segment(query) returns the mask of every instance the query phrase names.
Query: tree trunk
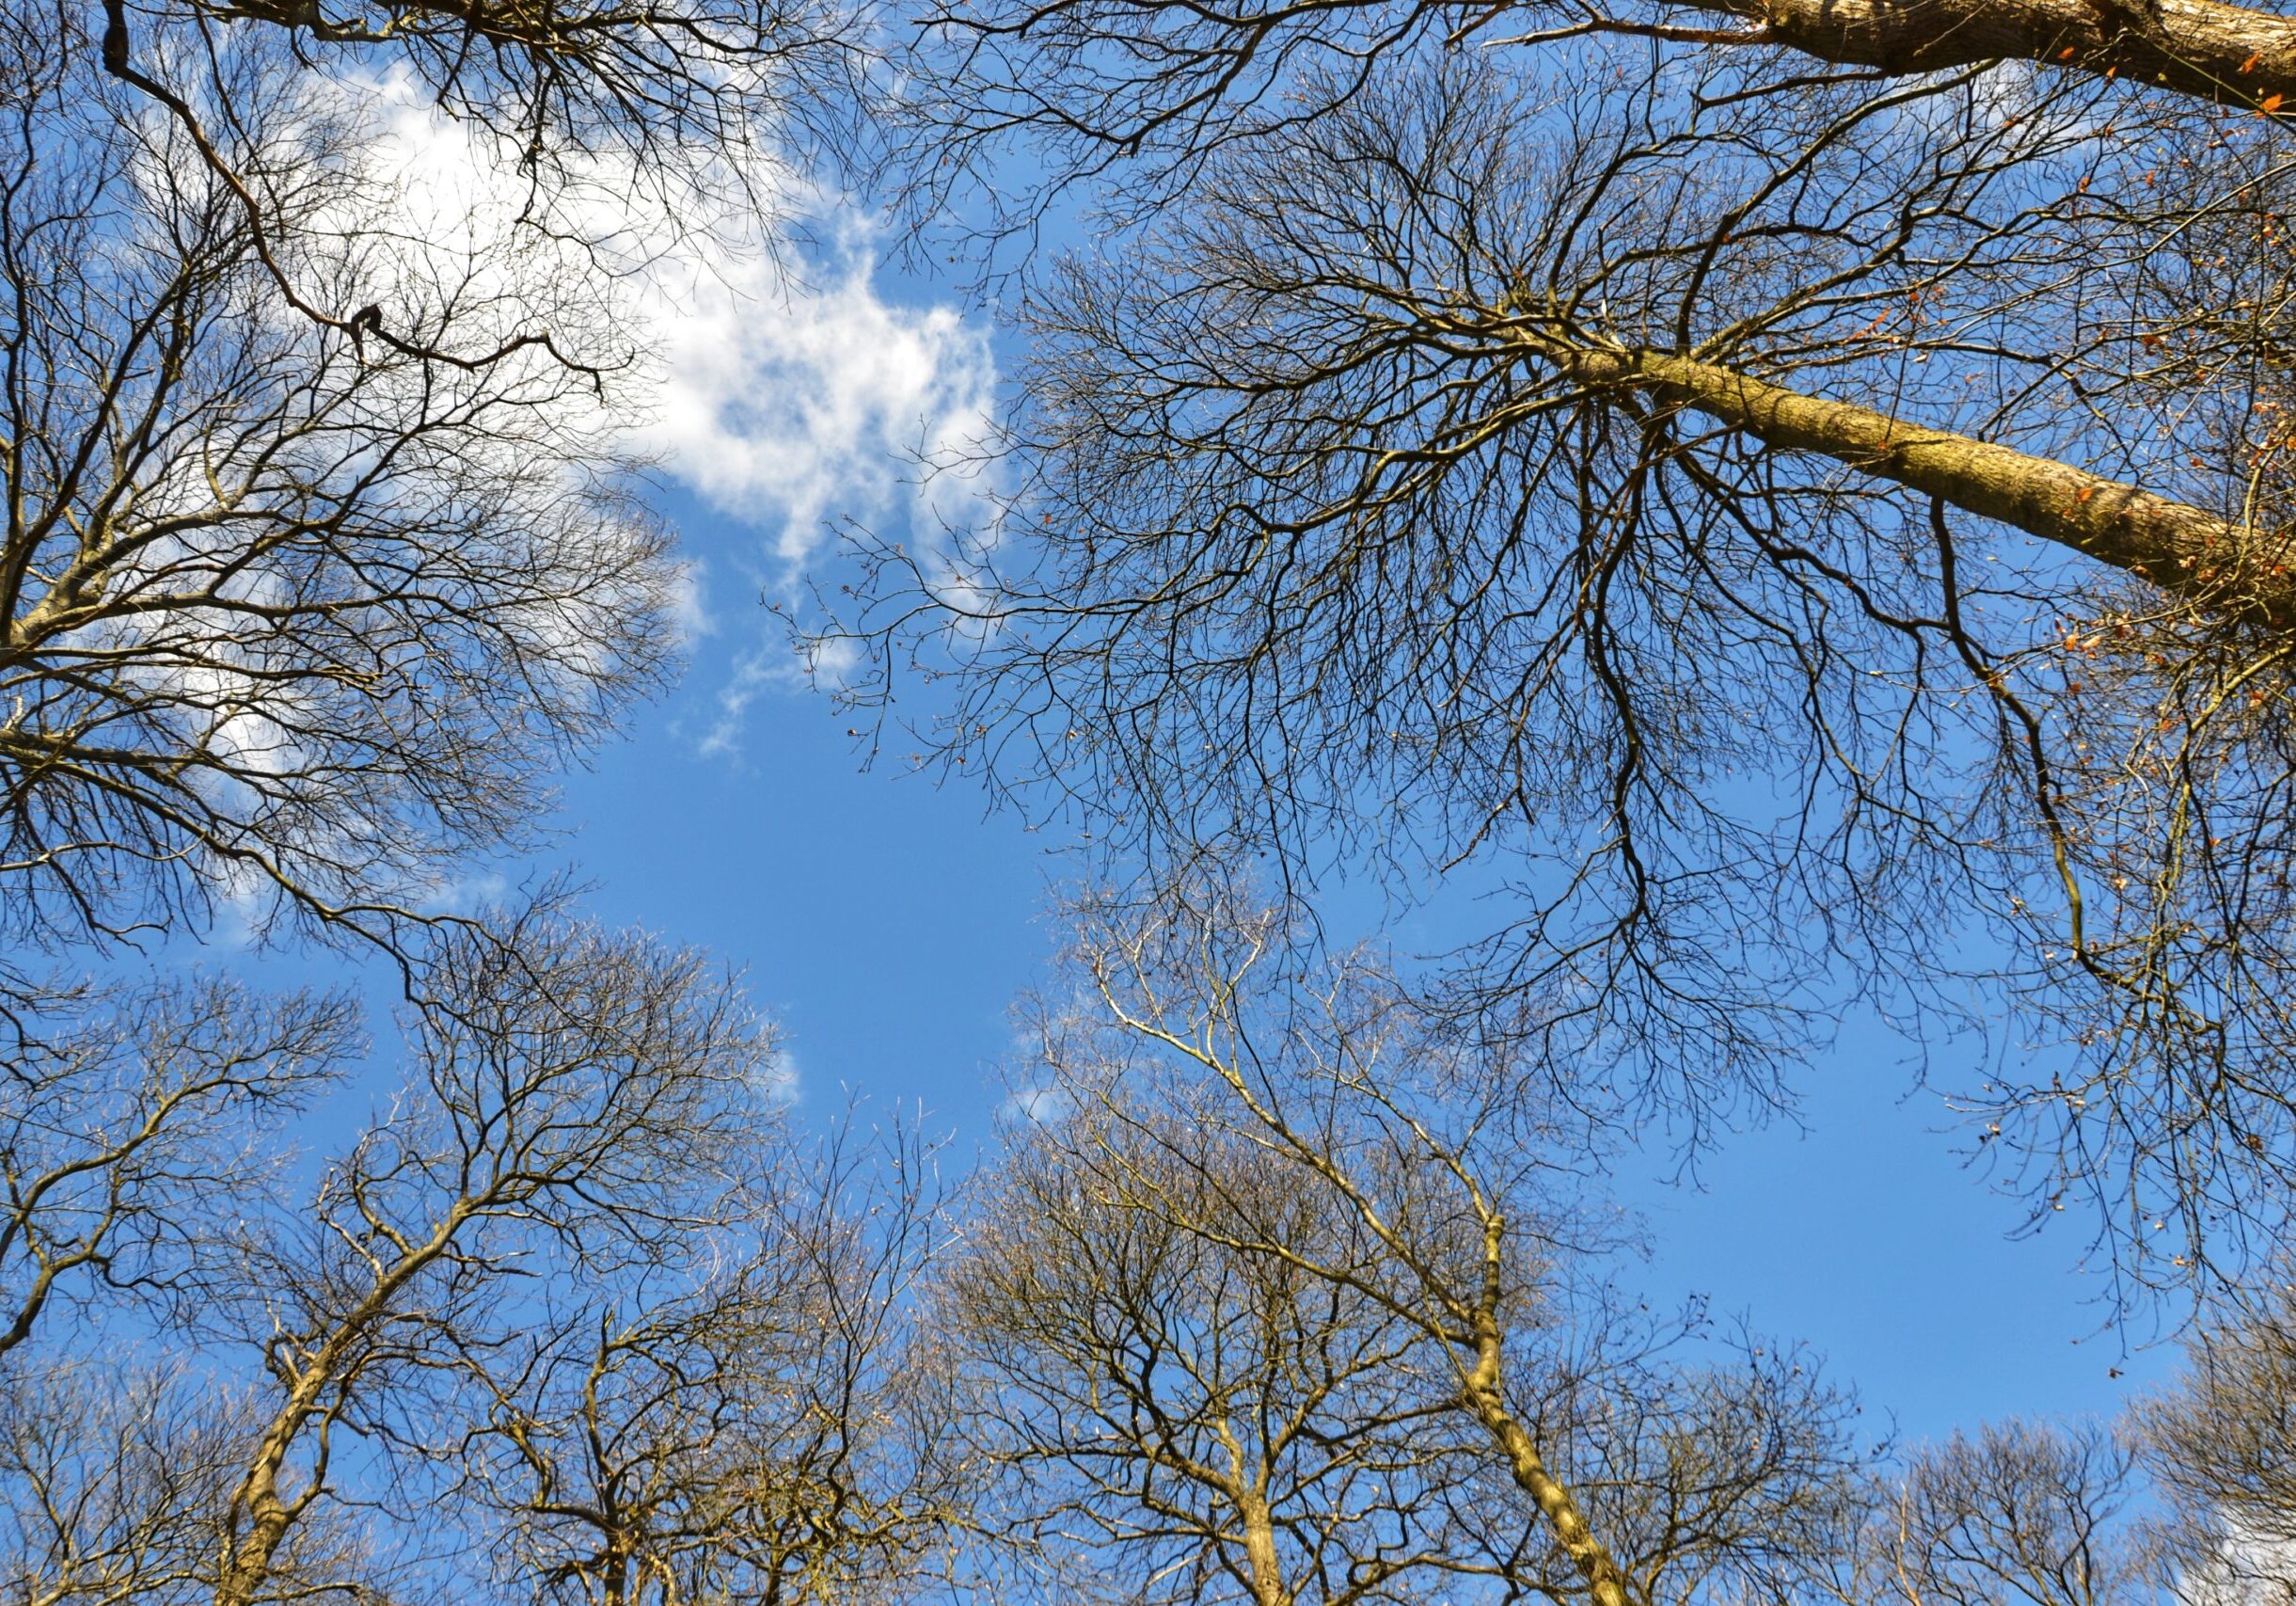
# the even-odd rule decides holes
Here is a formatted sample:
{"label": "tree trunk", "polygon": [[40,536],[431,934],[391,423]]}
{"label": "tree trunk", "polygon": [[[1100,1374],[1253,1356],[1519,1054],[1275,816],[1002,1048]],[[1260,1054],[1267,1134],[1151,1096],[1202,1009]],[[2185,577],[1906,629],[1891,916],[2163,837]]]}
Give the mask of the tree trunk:
{"label": "tree trunk", "polygon": [[2250,530],[2198,507],[2050,458],[1911,423],[1873,408],[1785,389],[1713,363],[1666,353],[1594,349],[1535,332],[1522,338],[1532,350],[1590,390],[1632,390],[1711,418],[1777,449],[1815,453],[2120,568],[2213,614],[2258,621],[2276,630],[2296,629],[2296,557],[2286,534]]}
{"label": "tree trunk", "polygon": [[1246,1555],[1251,1573],[1255,1606],[1292,1606],[1292,1596],[1283,1578],[1280,1559],[1274,1536],[1271,1512],[1265,1497],[1247,1489],[1240,1497],[1239,1503],[1243,1521]]}
{"label": "tree trunk", "polygon": [[1513,1481],[1542,1513],[1564,1552],[1588,1580],[1593,1606],[1638,1606],[1623,1569],[1594,1532],[1572,1492],[1548,1471],[1534,1440],[1506,1404],[1500,1307],[1505,1284],[1504,1217],[1488,1212],[1484,1214],[1481,1288],[1468,1317],[1472,1349],[1474,1364],[1464,1379],[1462,1396],[1466,1407],[1502,1452]]}
{"label": "tree trunk", "polygon": [[1749,41],[1786,45],[1824,60],[1904,73],[1948,69],[1998,58],[2027,59],[2220,101],[2255,104],[2273,96],[2287,97],[2296,112],[2296,19],[2214,0],[1701,0],[1702,8],[1751,21]]}
{"label": "tree trunk", "polygon": [[278,1496],[277,1477],[286,1453],[287,1439],[275,1427],[259,1448],[248,1475],[239,1492],[237,1503],[246,1513],[245,1532],[229,1535],[224,1564],[214,1597],[215,1606],[252,1606],[268,1581],[277,1552],[293,1522],[293,1515]]}
{"label": "tree trunk", "polygon": [[1588,1580],[1594,1606],[1637,1606],[1624,1575],[1612,1555],[1595,1536],[1571,1491],[1552,1475],[1527,1430],[1505,1407],[1498,1385],[1497,1346],[1494,1339],[1489,1351],[1488,1383],[1484,1385],[1485,1368],[1480,1364],[1468,1390],[1469,1407],[1505,1455],[1512,1480],[1544,1516],[1561,1549]]}

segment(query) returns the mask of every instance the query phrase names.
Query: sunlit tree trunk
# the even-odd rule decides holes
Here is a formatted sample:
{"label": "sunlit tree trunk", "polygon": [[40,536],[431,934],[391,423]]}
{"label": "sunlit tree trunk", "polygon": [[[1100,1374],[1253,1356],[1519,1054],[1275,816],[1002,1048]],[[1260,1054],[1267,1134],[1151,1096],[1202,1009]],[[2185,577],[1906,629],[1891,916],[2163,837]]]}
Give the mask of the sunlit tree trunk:
{"label": "sunlit tree trunk", "polygon": [[2212,0],[1721,0],[1703,8],[1746,19],[1754,25],[1749,40],[1785,45],[1829,61],[1909,74],[2007,57],[2036,60],[2216,99],[2256,101],[2296,93],[2296,19]]}
{"label": "sunlit tree trunk", "polygon": [[1787,389],[1714,363],[1661,352],[1593,348],[1534,333],[1525,342],[1576,381],[1592,390],[1642,394],[1717,421],[1775,448],[1817,453],[2130,572],[2172,594],[2209,608],[2257,615],[2278,628],[2296,623],[2296,592],[2284,540],[2262,537],[2203,509],[2074,466],[1904,420],[1876,408]]}

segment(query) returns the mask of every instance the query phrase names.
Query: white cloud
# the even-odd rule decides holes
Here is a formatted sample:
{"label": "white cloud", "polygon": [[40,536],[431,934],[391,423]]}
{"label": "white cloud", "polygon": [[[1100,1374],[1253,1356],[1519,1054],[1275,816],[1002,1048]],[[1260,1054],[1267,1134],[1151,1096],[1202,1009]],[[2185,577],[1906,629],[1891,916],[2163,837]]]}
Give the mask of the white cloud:
{"label": "white cloud", "polygon": [[923,531],[963,520],[969,490],[961,475],[926,476],[920,465],[968,455],[988,435],[996,374],[986,328],[949,307],[909,308],[885,299],[875,279],[873,231],[848,218],[811,267],[812,283],[799,282],[771,253],[757,251],[728,265],[677,264],[675,281],[660,283],[657,327],[663,366],[653,423],[641,437],[660,453],[669,469],[720,511],[773,534],[773,556],[783,564],[800,564],[818,550],[828,520],[893,518]]}
{"label": "white cloud", "polygon": [[[375,130],[364,156],[404,214],[414,280],[435,274],[514,320],[551,314],[525,302],[523,275],[536,271],[578,326],[620,330],[637,361],[617,371],[607,400],[628,440],[733,525],[764,537],[751,546],[691,554],[674,618],[687,645],[718,631],[704,580],[784,597],[839,520],[853,519],[921,547],[974,519],[980,479],[959,468],[928,474],[926,464],[961,464],[976,455],[992,424],[997,375],[987,321],[947,305],[910,306],[887,294],[877,270],[880,233],[858,205],[784,174],[751,175],[750,188],[815,219],[812,249],[774,248],[739,207],[670,219],[626,200],[639,187],[595,172],[556,212],[582,241],[607,244],[603,271],[566,272],[578,247],[518,227],[530,195],[483,140],[441,117],[404,78],[340,87]],[[707,753],[736,752],[746,711],[757,697],[838,674],[839,664],[799,665],[762,615],[747,647],[735,629],[700,745]]]}
{"label": "white cloud", "polygon": [[787,1050],[777,1048],[759,1069],[757,1079],[758,1090],[769,1105],[779,1106],[794,1105],[800,1099],[802,1089],[801,1075],[797,1060]]}
{"label": "white cloud", "polygon": [[1054,1086],[1021,1088],[1009,1095],[1003,1104],[1002,1110],[1005,1118],[1034,1124],[1048,1124],[1060,1121],[1075,1109],[1074,1098],[1067,1089]]}
{"label": "white cloud", "polygon": [[2238,1520],[2228,1523],[2227,1542],[2208,1563],[2186,1573],[2177,1581],[2174,1596],[2187,1606],[2286,1606],[2296,1599],[2296,1541],[2245,1533]]}
{"label": "white cloud", "polygon": [[714,633],[718,624],[708,606],[705,561],[689,556],[679,567],[672,601],[671,616],[682,645],[689,646],[699,639]]}
{"label": "white cloud", "polygon": [[731,756],[738,754],[746,711],[762,696],[777,693],[831,690],[843,684],[860,667],[861,653],[851,643],[831,642],[801,658],[773,629],[767,631],[769,639],[739,654],[712,695],[713,714],[695,745],[704,756]]}
{"label": "white cloud", "polygon": [[473,915],[503,900],[511,889],[507,879],[499,871],[479,870],[461,875],[435,880],[419,906],[427,914],[458,916]]}
{"label": "white cloud", "polygon": [[[754,590],[788,598],[804,565],[821,556],[838,520],[852,519],[923,545],[972,520],[980,479],[960,466],[976,456],[991,426],[997,373],[986,326],[946,306],[909,307],[885,297],[876,278],[874,231],[851,211],[800,277],[761,248],[705,266],[686,261],[657,275],[655,318],[660,371],[642,443],[713,509],[767,538],[744,567]],[[799,661],[780,636],[780,626],[760,620],[762,637],[737,655],[711,694],[713,709],[696,743],[705,755],[737,754],[749,708],[761,696],[833,684],[853,668],[849,654]]]}

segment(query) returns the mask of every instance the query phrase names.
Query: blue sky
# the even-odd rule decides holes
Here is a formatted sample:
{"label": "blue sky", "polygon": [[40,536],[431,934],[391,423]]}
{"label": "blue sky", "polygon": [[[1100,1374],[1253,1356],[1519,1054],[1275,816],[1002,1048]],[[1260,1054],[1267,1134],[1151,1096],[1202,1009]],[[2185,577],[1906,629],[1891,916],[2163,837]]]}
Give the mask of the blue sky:
{"label": "blue sky", "polygon": [[[979,437],[1010,358],[984,313],[875,262],[876,236],[850,213],[800,285],[762,258],[735,258],[655,294],[649,310],[665,358],[647,441],[661,455],[666,507],[680,527],[694,576],[687,676],[563,784],[562,835],[543,865],[570,865],[593,884],[597,913],[709,947],[747,973],[752,994],[783,1023],[803,1108],[827,1115],[855,1088],[881,1104],[923,1105],[962,1166],[990,1144],[1014,996],[1040,978],[1053,940],[1041,911],[1069,864],[969,786],[937,787],[896,754],[865,774],[838,711],[803,687],[761,597],[828,557],[825,520],[849,515],[888,533],[961,513],[962,483],[917,485],[910,453],[958,448]],[[2131,1354],[2100,1326],[2099,1282],[2078,1273],[2078,1222],[2032,1241],[2009,1239],[2020,1212],[1959,1167],[1932,1097],[1914,1095],[1900,1046],[1853,1022],[1835,1049],[1805,1070],[1802,1123],[1740,1135],[1705,1159],[1695,1185],[1671,1181],[1676,1156],[1661,1143],[1623,1171],[1618,1185],[1655,1228],[1648,1288],[1661,1299],[1698,1294],[1771,1335],[1806,1342],[1864,1392],[1871,1411],[1922,1438],[2007,1412],[2111,1412],[2128,1390],[2164,1376],[2175,1358],[2163,1348]],[[424,164],[455,155],[416,129]]]}
{"label": "blue sky", "polygon": [[[807,1107],[831,1111],[847,1085],[884,1102],[922,1103],[954,1137],[953,1160],[978,1154],[990,1141],[1013,995],[1040,975],[1052,943],[1040,909],[1062,866],[1008,814],[985,817],[979,793],[901,773],[861,774],[827,700],[781,692],[750,705],[739,755],[701,755],[673,725],[710,700],[706,653],[698,672],[645,729],[567,786],[571,853],[598,883],[597,908],[705,944],[747,968],[753,994],[782,1019]],[[1653,1221],[1655,1251],[1648,1286],[1663,1297],[1697,1293],[1772,1335],[1805,1341],[1915,1438],[2013,1412],[2111,1413],[2129,1388],[2165,1376],[2174,1356],[2161,1347],[2130,1355],[2100,1327],[2099,1282],[2078,1272],[2077,1222],[2030,1240],[2008,1237],[2022,1211],[1960,1167],[1933,1098],[1911,1091],[1900,1050],[1879,1034],[1856,1030],[1805,1073],[1802,1122],[1737,1135],[1702,1161],[1696,1183],[1674,1183],[1672,1152],[1657,1147],[1618,1181]],[[695,542],[740,537],[723,525],[691,529]]]}
{"label": "blue sky", "polygon": [[[782,390],[781,414],[731,366],[695,393],[724,400],[709,469],[688,472],[673,442],[669,500],[700,576],[690,668],[679,688],[565,786],[563,856],[595,883],[598,911],[709,946],[747,971],[753,994],[783,1022],[804,1107],[827,1114],[851,1087],[878,1101],[925,1105],[963,1165],[990,1144],[1013,996],[1041,976],[1053,941],[1041,911],[1067,867],[1049,842],[962,784],[940,787],[895,754],[863,773],[843,715],[798,683],[760,595],[826,554],[818,520],[847,511],[888,528],[917,513],[899,445],[963,433],[996,355],[983,316],[957,314],[945,291],[863,270],[856,256],[831,301],[752,305],[748,317],[825,326],[745,335],[762,353],[748,379]],[[2102,1328],[2101,1281],[2079,1271],[2081,1223],[2070,1216],[2035,1240],[2010,1237],[2022,1211],[1961,1167],[1935,1096],[1914,1090],[1902,1044],[1852,1022],[1834,1049],[1804,1071],[1802,1121],[1737,1136],[1705,1159],[1694,1183],[1675,1182],[1672,1151],[1657,1145],[1617,1179],[1655,1228],[1649,1289],[1662,1298],[1698,1294],[1769,1334],[1806,1342],[1863,1392],[1870,1413],[1919,1439],[2009,1413],[2111,1413],[2129,1391],[2165,1377],[2175,1359],[2166,1346],[2135,1351]],[[744,421],[761,419],[768,445],[741,463]]]}

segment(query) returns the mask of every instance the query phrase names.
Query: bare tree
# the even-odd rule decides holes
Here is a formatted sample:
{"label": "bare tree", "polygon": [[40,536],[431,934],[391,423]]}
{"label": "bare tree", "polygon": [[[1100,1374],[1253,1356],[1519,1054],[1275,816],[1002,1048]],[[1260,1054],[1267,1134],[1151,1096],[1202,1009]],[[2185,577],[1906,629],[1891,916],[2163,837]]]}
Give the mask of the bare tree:
{"label": "bare tree", "polygon": [[2243,1300],[2216,1312],[2186,1343],[2186,1374],[2173,1389],[2137,1409],[2148,1468],[2169,1508],[2167,1552],[2184,1575],[2186,1598],[2268,1605],[2296,1597],[2296,1296],[2282,1276],[2260,1282]]}
{"label": "bare tree", "polygon": [[951,1288],[978,1363],[998,1380],[990,1439],[1018,1477],[1030,1539],[1091,1575],[1099,1549],[1120,1556],[1117,1590],[1218,1588],[1256,1601],[1422,1598],[1430,1588],[1618,1604],[1670,1601],[1731,1590],[1786,1592],[1856,1526],[1860,1469],[1845,1434],[1849,1408],[1797,1354],[1717,1342],[1618,1306],[1600,1274],[1613,1235],[1528,1109],[1535,1069],[1446,1038],[1374,974],[1340,965],[1310,981],[1267,921],[1238,923],[1232,911],[1085,927],[1081,965],[1112,1021],[1068,1010],[1046,1015],[1045,1058],[991,1215]]}
{"label": "bare tree", "polygon": [[[216,1526],[251,1420],[249,1397],[182,1370],[141,1371],[87,1360],[60,1362],[16,1375],[0,1433],[0,1571],[11,1598],[30,1606],[206,1606],[215,1594]],[[295,1535],[281,1571],[296,1576],[340,1581],[372,1577],[371,1537],[356,1513],[313,1523]],[[349,1598],[380,1602],[383,1595],[353,1589]]]}
{"label": "bare tree", "polygon": [[227,986],[92,1000],[20,1064],[8,1254],[7,1416],[0,1423],[0,1569],[26,1601],[390,1602],[457,1599],[612,1602],[619,1606],[890,1600],[928,1587],[965,1513],[969,1478],[920,1298],[947,1232],[934,1153],[911,1124],[869,1136],[852,1121],[815,1141],[795,1131],[771,1032],[706,955],[586,923],[555,893],[429,931],[402,1016],[404,1085],[292,1198],[288,1157],[263,1127],[358,1058],[354,1018],[341,999],[263,1001]]}
{"label": "bare tree", "polygon": [[882,1163],[832,1147],[813,1165],[791,1153],[747,1203],[755,1241],[742,1257],[710,1267],[684,1293],[633,1280],[615,1289],[584,1283],[574,1301],[471,1370],[485,1413],[448,1458],[463,1474],[454,1499],[483,1507],[503,1582],[536,1598],[634,1606],[739,1599],[768,1605],[901,1598],[958,1521],[965,1479],[934,1423],[910,1311],[939,1238],[926,1154],[899,1138]]}
{"label": "bare tree", "polygon": [[2130,1513],[2144,1487],[2134,1448],[2122,1438],[2092,1424],[2062,1429],[2013,1421],[1912,1454],[1881,1491],[1860,1544],[1844,1555],[1842,1600],[1896,1600],[1908,1606],[2125,1606],[2154,1598],[2160,1569]]}
{"label": "bare tree", "polygon": [[[259,0],[13,0],[0,14],[0,921],[10,937],[52,946],[201,924],[226,900],[267,930],[281,907],[305,922],[390,937],[461,854],[529,843],[548,773],[601,739],[630,701],[659,686],[675,651],[676,565],[626,445],[641,378],[657,356],[633,288],[695,235],[778,249],[786,202],[866,119],[866,8],[802,0],[354,6]],[[393,171],[394,118],[434,136],[420,172]]]}
{"label": "bare tree", "polygon": [[573,923],[546,904],[483,932],[453,933],[435,957],[427,1003],[408,1020],[410,1076],[403,1098],[324,1174],[307,1209],[250,1230],[244,1292],[210,1310],[204,1321],[216,1339],[256,1346],[265,1375],[220,1519],[215,1606],[249,1606],[271,1596],[283,1548],[306,1519],[356,1497],[337,1467],[377,1456],[413,1466],[438,1441],[447,1384],[470,1360],[512,1342],[552,1288],[655,1264],[666,1275],[710,1253],[712,1231],[739,1217],[744,1169],[759,1153],[771,1039],[701,955]]}
{"label": "bare tree", "polygon": [[18,1015],[0,1100],[0,1379],[11,1377],[9,1358],[63,1311],[95,1332],[106,1305],[127,1299],[148,1311],[181,1312],[228,1275],[234,1215],[262,1208],[278,1168],[277,1134],[334,1076],[356,1038],[356,1013],[341,996],[263,996],[237,983],[214,982],[86,988],[48,998],[38,1015]]}
{"label": "bare tree", "polygon": [[[972,1431],[1005,1474],[1003,1529],[1017,1572],[1047,1598],[1251,1602],[1259,1606],[1408,1599],[1498,1575],[1500,1565],[1458,1537],[1472,1462],[1458,1440],[1447,1360],[1419,1328],[1344,1283],[1304,1275],[1283,1249],[1379,1279],[1378,1246],[1234,1141],[1131,1109],[1141,1139],[1088,1111],[1021,1127],[943,1299],[983,1391]],[[1275,1253],[1237,1248],[1274,1239]]]}
{"label": "bare tree", "polygon": [[85,1365],[60,1366],[41,1376],[16,1376],[0,1439],[0,1497],[5,1503],[5,1576],[10,1598],[41,1606],[136,1602],[201,1603],[213,1597],[214,1516],[227,1488],[235,1427],[227,1409],[204,1419],[175,1378],[103,1372]]}
{"label": "bare tree", "polygon": [[847,151],[867,100],[866,8],[806,0],[689,0],[634,6],[412,5],[326,9],[264,0],[186,0],[152,5],[103,0],[100,54],[90,65],[172,124],[183,155],[205,172],[237,214],[274,305],[331,334],[457,369],[482,369],[507,358],[540,353],[596,378],[616,358],[597,330],[553,326],[546,305],[528,305],[514,329],[433,325],[389,283],[312,274],[302,249],[303,221],[277,205],[276,176],[239,149],[247,111],[230,64],[250,47],[293,63],[306,90],[362,79],[407,78],[432,105],[490,151],[493,166],[525,191],[519,221],[567,243],[599,273],[630,267],[633,218],[676,232],[729,205],[773,228],[789,166]]}
{"label": "bare tree", "polygon": [[[0,229],[7,526],[0,559],[0,922],[15,941],[52,946],[204,925],[225,900],[261,929],[279,914],[382,930],[428,897],[457,854],[525,840],[554,762],[596,741],[628,700],[657,684],[673,651],[668,612],[677,575],[662,527],[639,504],[597,385],[534,348],[473,371],[277,314],[249,222],[229,184],[196,161],[181,130],[86,72],[94,50],[80,12],[24,6],[6,27],[12,104],[0,147],[8,199]],[[236,163],[265,177],[273,210],[305,231],[304,267],[342,286],[391,281],[410,328],[515,333],[530,318],[594,328],[607,303],[563,252],[536,237],[427,241],[404,232],[390,174],[359,163],[363,113],[331,111],[277,49],[219,56],[214,84],[230,103]]]}
{"label": "bare tree", "polygon": [[[1088,178],[1119,186],[1184,184],[1208,151],[1258,138],[1334,105],[1407,56],[1443,49],[1517,56],[1565,56],[1586,41],[1730,59],[1734,70],[1780,81],[1823,75],[1829,66],[1878,83],[2006,62],[2029,64],[2053,93],[2081,98],[2099,81],[2123,96],[2172,94],[2237,113],[2273,113],[2296,93],[2296,23],[2275,9],[2195,0],[1702,0],[1609,5],[1597,0],[1545,0],[1506,7],[1402,0],[1274,3],[1209,12],[1162,0],[1055,0],[1050,4],[925,5],[918,21],[943,54],[920,94],[918,182],[936,197],[970,183],[1006,202],[998,226],[1026,228],[1051,188]],[[1016,183],[997,159],[1021,136],[1040,176]]]}
{"label": "bare tree", "polygon": [[1981,1132],[2047,1219],[2073,1193],[2140,1282],[2241,1269],[2278,1235],[2288,1166],[2286,657],[2280,318],[2286,161],[2275,124],[2086,77],[1973,65],[1902,77],[1592,23],[1517,52],[1419,40],[1435,9],[1339,7],[1233,20],[1147,7],[1066,8],[978,24],[958,77],[1026,86],[976,132],[1036,128],[1089,171],[1106,245],[1033,268],[1020,321],[1037,342],[999,460],[1012,501],[995,527],[922,553],[862,542],[859,609],[823,628],[875,654],[848,699],[876,707],[916,656],[956,686],[927,740],[1031,808],[1072,808],[1115,857],[1173,885],[1211,862],[1265,854],[1303,895],[1337,867],[1378,868],[1406,899],[1445,880],[1508,891],[1507,914],[1452,957],[1453,1001],[1540,1033],[1550,1060],[1621,1067],[1599,1079],[1699,1123],[1786,1095],[1780,1074],[1856,999],[1933,1030],[1960,1026],[1964,981],[1989,991],[1972,1015],[2047,1021],[2046,1068],[1966,1090]]}

